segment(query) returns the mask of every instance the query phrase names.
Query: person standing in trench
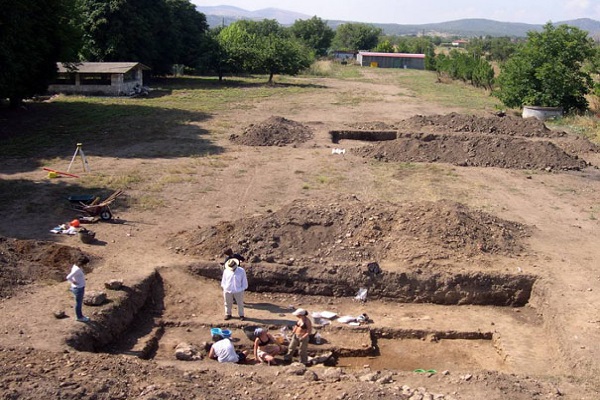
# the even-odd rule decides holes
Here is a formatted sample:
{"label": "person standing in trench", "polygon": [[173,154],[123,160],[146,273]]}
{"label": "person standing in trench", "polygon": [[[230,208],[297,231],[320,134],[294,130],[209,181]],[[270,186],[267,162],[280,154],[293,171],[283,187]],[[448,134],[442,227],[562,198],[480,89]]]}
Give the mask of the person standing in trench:
{"label": "person standing in trench", "polygon": [[244,308],[244,291],[249,287],[245,270],[240,265],[240,260],[236,258],[230,258],[225,263],[221,282],[221,286],[223,290],[225,313],[225,320],[228,320],[232,318],[232,310],[234,299],[237,305],[238,314],[241,321],[245,321]]}

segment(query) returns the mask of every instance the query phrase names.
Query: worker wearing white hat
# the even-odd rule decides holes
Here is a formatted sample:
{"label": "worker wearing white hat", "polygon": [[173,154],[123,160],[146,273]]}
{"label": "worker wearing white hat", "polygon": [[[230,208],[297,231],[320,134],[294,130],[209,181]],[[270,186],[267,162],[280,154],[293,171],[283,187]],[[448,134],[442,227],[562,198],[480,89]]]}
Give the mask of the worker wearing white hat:
{"label": "worker wearing white hat", "polygon": [[231,319],[232,315],[232,309],[234,298],[237,305],[239,318],[243,321],[245,319],[244,312],[244,292],[248,287],[247,277],[244,269],[240,265],[240,260],[235,258],[231,258],[225,262],[222,278],[221,285],[223,289],[225,312],[225,320]]}

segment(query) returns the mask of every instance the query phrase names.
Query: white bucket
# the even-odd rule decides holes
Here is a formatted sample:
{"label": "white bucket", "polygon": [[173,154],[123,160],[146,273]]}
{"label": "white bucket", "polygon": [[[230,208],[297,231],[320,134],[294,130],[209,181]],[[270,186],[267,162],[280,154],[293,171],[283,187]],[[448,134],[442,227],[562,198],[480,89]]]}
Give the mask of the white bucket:
{"label": "white bucket", "polygon": [[522,118],[529,118],[533,117],[539,120],[544,121],[550,119],[563,117],[563,107],[551,107],[529,106],[523,106]]}

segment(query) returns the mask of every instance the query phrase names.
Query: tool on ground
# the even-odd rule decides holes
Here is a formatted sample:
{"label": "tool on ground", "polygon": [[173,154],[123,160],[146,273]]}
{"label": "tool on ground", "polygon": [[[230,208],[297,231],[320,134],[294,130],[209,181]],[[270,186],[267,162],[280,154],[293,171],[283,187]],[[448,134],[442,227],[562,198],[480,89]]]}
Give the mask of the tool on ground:
{"label": "tool on ground", "polygon": [[82,149],[82,143],[77,143],[77,146],[74,154],[67,170],[67,172],[70,172],[70,170],[77,156],[80,155],[82,162],[83,168],[85,172],[90,172],[90,168],[86,157]]}
{"label": "tool on ground", "polygon": [[122,190],[118,190],[109,195],[105,200],[101,201],[99,197],[95,197],[91,202],[88,196],[71,196],[68,200],[72,202],[79,197],[85,197],[88,201],[80,200],[75,207],[76,210],[84,213],[92,217],[98,217],[105,221],[112,219],[112,212],[110,208],[110,204],[118,197],[124,192]]}
{"label": "tool on ground", "polygon": [[49,172],[49,173],[53,173],[58,175],[62,175],[70,177],[79,178],[79,176],[72,174],[55,170],[49,168],[43,167],[42,169]]}

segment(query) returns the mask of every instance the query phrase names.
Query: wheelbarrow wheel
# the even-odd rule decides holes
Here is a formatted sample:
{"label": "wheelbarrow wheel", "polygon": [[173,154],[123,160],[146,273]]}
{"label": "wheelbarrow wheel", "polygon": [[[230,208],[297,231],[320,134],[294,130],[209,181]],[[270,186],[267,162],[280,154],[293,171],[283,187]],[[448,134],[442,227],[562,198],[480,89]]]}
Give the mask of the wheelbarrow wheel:
{"label": "wheelbarrow wheel", "polygon": [[99,215],[101,219],[102,220],[107,221],[112,219],[112,214],[110,210],[111,209],[106,208],[102,210]]}

